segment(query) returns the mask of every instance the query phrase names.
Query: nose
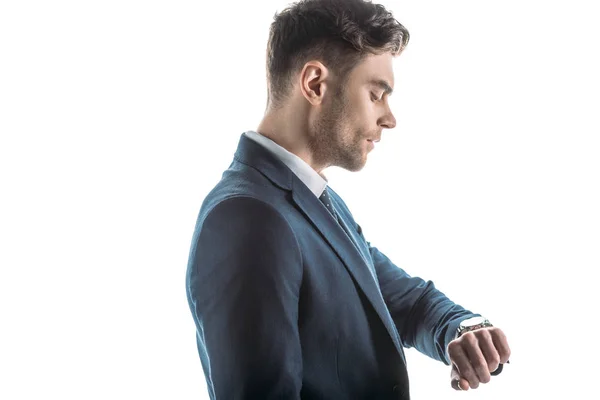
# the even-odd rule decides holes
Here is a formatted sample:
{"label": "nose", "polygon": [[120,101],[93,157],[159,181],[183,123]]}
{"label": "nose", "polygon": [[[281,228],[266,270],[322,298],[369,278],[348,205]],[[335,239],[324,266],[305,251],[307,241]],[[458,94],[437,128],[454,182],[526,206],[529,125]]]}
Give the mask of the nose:
{"label": "nose", "polygon": [[383,117],[382,117],[379,125],[383,127],[383,128],[392,129],[396,126],[396,120],[393,114],[389,108],[387,114]]}

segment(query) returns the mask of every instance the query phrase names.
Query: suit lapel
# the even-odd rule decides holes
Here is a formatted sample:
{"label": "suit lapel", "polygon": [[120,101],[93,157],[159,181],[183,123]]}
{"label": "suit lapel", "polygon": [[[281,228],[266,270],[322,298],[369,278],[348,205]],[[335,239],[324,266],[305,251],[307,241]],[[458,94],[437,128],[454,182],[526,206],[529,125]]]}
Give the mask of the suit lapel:
{"label": "suit lapel", "polygon": [[334,202],[334,206],[339,216],[339,223],[363,259],[363,260],[369,269],[372,275],[375,282],[377,282],[377,286],[379,286],[376,275],[375,269],[367,249],[354,231],[354,230],[349,228],[348,224],[341,214],[338,206],[337,208]]}
{"label": "suit lapel", "polygon": [[403,354],[397,331],[382,297],[376,278],[373,266],[366,255],[365,251],[352,242],[360,243],[349,228],[348,229],[343,218],[340,218],[345,226],[345,230],[334,219],[330,213],[307,187],[298,180],[293,180],[293,200],[302,211],[306,218],[312,223],[342,260],[345,266],[376,311],[389,333],[399,353]]}

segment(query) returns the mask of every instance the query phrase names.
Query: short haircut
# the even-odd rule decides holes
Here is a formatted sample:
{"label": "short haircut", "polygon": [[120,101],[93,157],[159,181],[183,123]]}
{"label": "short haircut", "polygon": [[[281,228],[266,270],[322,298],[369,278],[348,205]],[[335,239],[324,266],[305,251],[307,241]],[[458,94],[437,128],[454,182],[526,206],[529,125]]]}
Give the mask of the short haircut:
{"label": "short haircut", "polygon": [[300,72],[306,62],[315,59],[320,61],[344,82],[351,71],[369,54],[379,54],[390,53],[394,56],[399,55],[406,46],[409,39],[409,31],[393,17],[391,12],[387,11],[384,6],[363,0],[303,0],[292,4],[281,12],[276,14],[270,28],[267,50],[267,77],[269,101],[271,107],[275,109],[281,107],[289,95],[293,84],[292,79],[294,75]]}

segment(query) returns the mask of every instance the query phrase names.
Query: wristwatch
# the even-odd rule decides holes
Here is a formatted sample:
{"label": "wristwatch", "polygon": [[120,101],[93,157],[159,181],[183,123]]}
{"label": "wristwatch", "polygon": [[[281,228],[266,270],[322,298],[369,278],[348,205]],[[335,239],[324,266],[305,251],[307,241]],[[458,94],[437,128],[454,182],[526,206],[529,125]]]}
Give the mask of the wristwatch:
{"label": "wristwatch", "polygon": [[476,330],[485,327],[492,327],[493,325],[484,317],[473,317],[460,322],[459,326],[457,329],[457,338],[466,332]]}

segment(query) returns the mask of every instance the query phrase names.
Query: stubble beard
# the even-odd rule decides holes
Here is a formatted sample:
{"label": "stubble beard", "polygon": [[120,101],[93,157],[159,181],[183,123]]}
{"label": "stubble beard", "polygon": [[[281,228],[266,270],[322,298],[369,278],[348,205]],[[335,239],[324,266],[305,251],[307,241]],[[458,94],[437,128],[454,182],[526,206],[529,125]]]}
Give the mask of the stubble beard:
{"label": "stubble beard", "polygon": [[[365,161],[363,157],[362,136],[358,135],[349,128],[347,123],[348,119],[348,112],[343,91],[342,93],[337,93],[333,96],[329,110],[325,111],[322,117],[313,124],[308,146],[313,155],[313,159],[315,164],[327,167],[332,166],[337,166],[352,172],[360,171],[365,166]],[[346,142],[350,137],[350,143]]]}

